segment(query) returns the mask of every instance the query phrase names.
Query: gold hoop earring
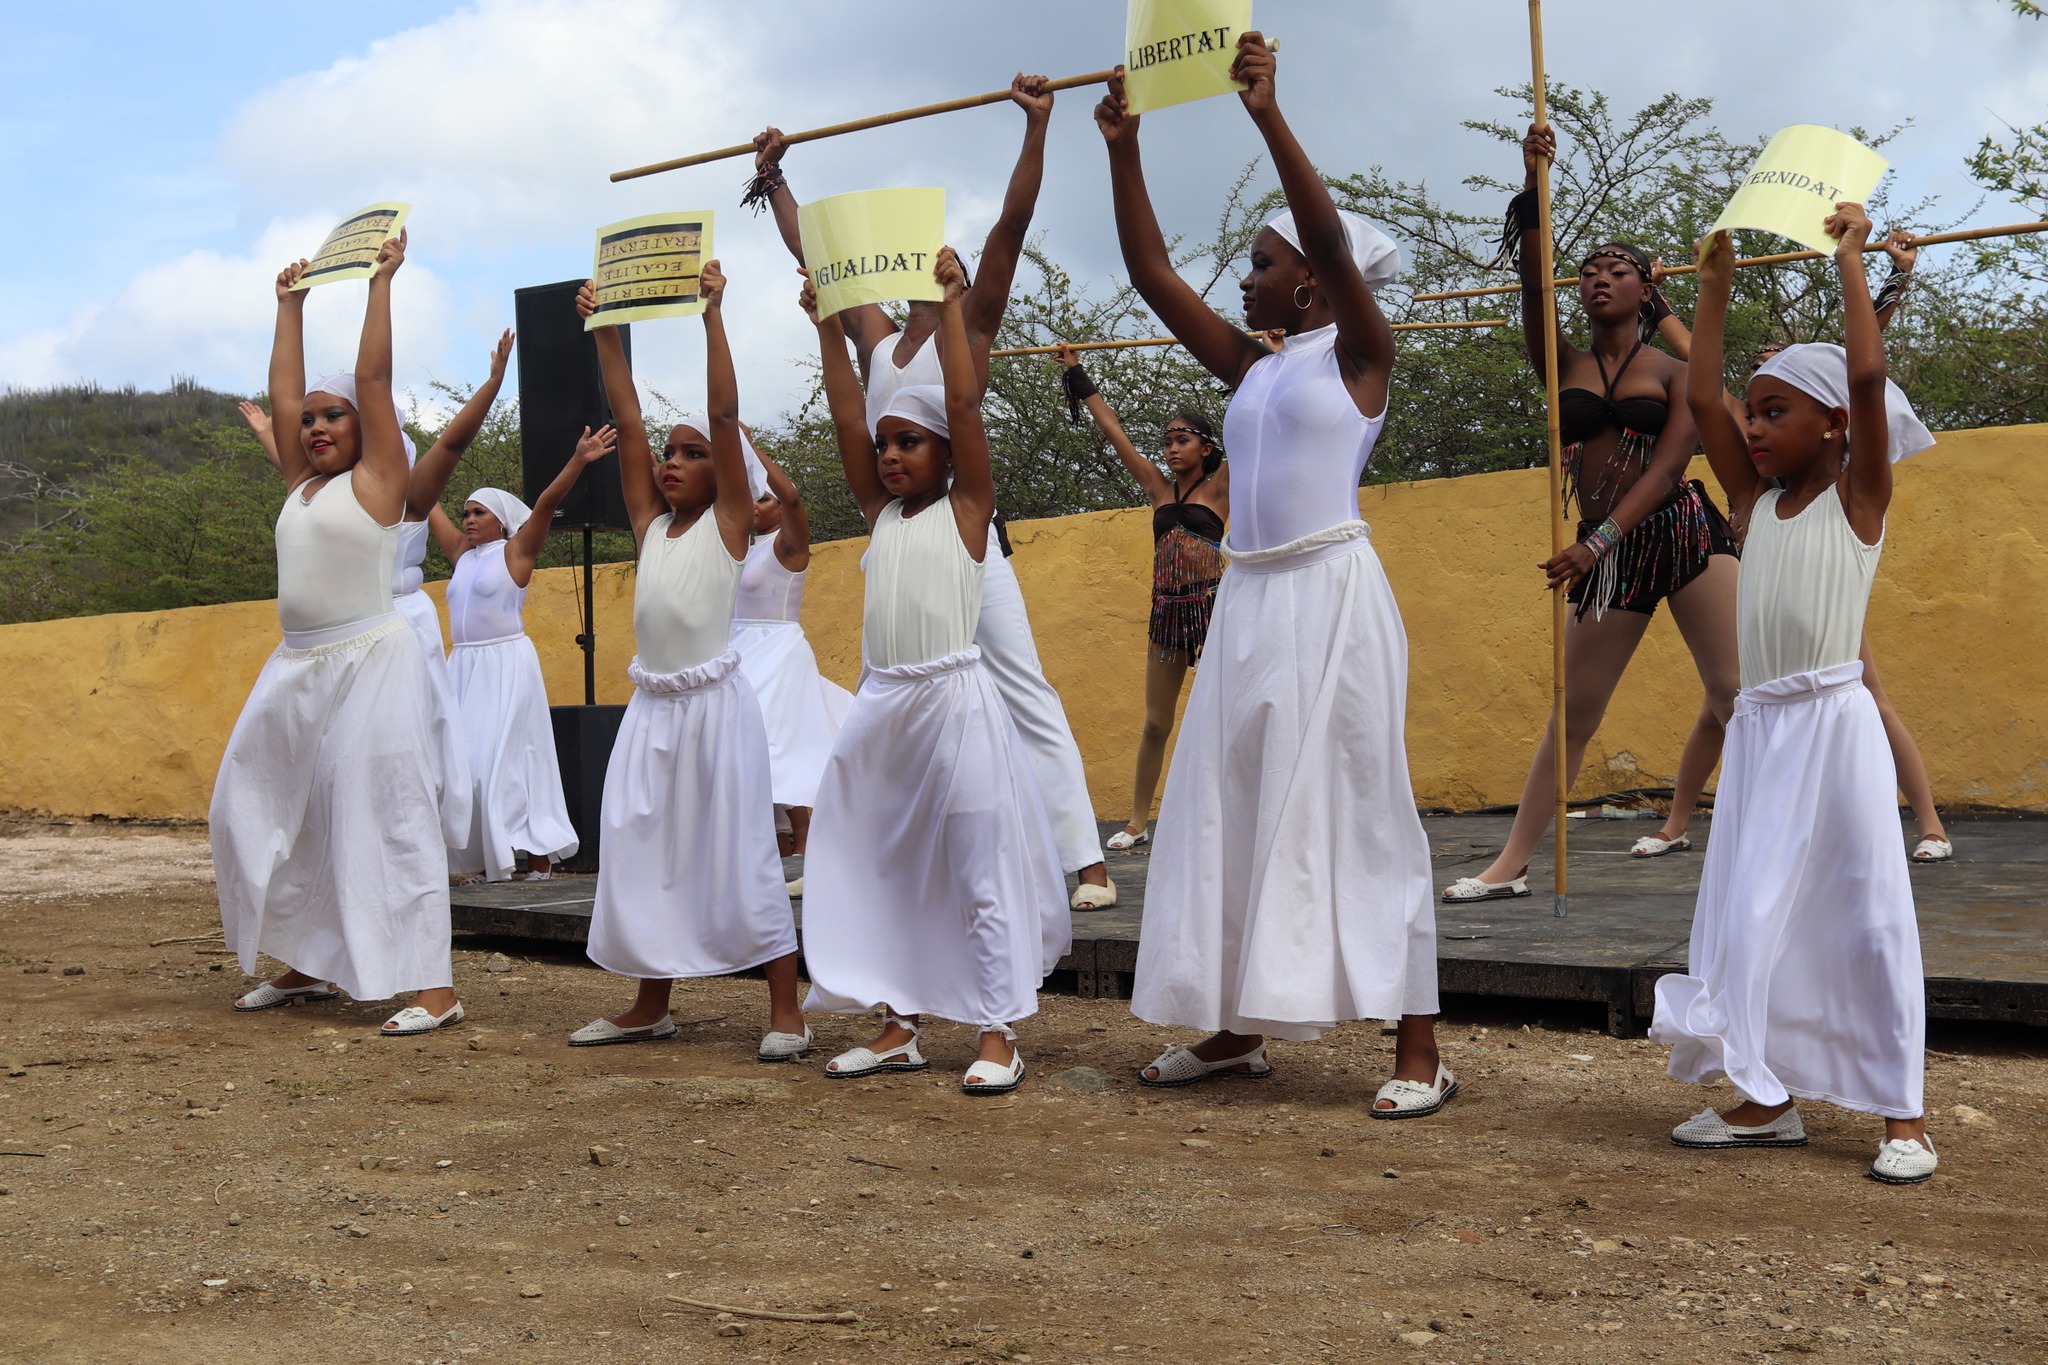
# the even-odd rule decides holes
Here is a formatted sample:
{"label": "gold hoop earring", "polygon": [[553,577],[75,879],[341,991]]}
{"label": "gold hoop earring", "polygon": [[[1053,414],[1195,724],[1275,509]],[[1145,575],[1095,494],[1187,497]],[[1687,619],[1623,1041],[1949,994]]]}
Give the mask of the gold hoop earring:
{"label": "gold hoop earring", "polygon": [[[1314,293],[1312,287],[1305,284],[1297,286],[1294,292],[1294,303],[1297,308],[1306,311],[1314,301]],[[1305,300],[1302,296],[1305,290],[1308,296]]]}

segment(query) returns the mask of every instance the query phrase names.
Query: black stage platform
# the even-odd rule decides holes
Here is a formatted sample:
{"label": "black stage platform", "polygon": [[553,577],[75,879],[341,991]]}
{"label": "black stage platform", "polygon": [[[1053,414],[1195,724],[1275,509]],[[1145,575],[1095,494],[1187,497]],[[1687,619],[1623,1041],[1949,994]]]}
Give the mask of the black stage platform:
{"label": "black stage platform", "polygon": [[[1540,849],[1528,880],[1537,893],[1525,899],[1438,908],[1440,986],[1447,994],[1604,1003],[1611,1032],[1640,1032],[1649,1022],[1655,978],[1683,968],[1703,849],[1712,821],[1703,816],[1691,827],[1697,851],[1651,860],[1632,859],[1626,850],[1655,824],[1633,820],[1572,820],[1570,915],[1560,920],[1552,914],[1550,849]],[[1956,861],[1912,868],[1931,1017],[2048,1023],[2048,817],[1984,816],[1952,819]],[[581,943],[586,938],[595,878],[566,875],[544,883],[519,882],[454,889],[456,932]],[[1084,997],[1123,998],[1135,967],[1148,849],[1108,857],[1122,902],[1111,910],[1074,915],[1074,949],[1061,965]],[[1486,867],[1508,830],[1507,816],[1450,816],[1425,818],[1438,887]],[[798,875],[801,862],[788,860],[788,875]]]}

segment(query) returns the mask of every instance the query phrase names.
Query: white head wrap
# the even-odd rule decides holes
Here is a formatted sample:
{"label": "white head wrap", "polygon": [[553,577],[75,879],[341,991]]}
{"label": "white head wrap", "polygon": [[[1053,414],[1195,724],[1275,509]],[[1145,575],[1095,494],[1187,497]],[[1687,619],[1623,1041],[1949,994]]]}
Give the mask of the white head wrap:
{"label": "white head wrap", "polygon": [[942,385],[910,385],[897,390],[874,418],[877,435],[880,422],[885,417],[894,417],[910,422],[927,430],[941,438],[950,440],[945,391]]}
{"label": "white head wrap", "polygon": [[487,507],[504,527],[507,538],[514,536],[531,517],[532,511],[523,501],[505,490],[488,487],[474,490],[466,500]]}
{"label": "white head wrap", "polygon": [[[307,387],[306,394],[325,392],[342,398],[350,408],[360,412],[354,373],[338,372],[324,377]],[[409,467],[416,463],[417,453],[415,444],[404,428],[404,415],[394,401],[394,412],[399,420],[399,428]]]}
{"label": "white head wrap", "polygon": [[[1366,283],[1376,290],[1394,281],[1401,268],[1398,248],[1390,237],[1358,214],[1342,209],[1337,211],[1344,226],[1351,255]],[[1283,211],[1265,224],[1285,240],[1298,252],[1303,249],[1292,209]]]}
{"label": "white head wrap", "polygon": [[[746,432],[742,426],[740,437],[751,499],[758,501],[768,494],[768,481],[765,467]],[[685,415],[676,423],[698,433],[708,444],[711,440],[711,426],[707,412],[699,411]]]}
{"label": "white head wrap", "polygon": [[[1780,379],[1831,408],[1850,409],[1847,353],[1842,346],[1826,343],[1800,343],[1784,348],[1758,368],[1753,377],[1772,376]],[[1901,388],[1887,378],[1885,392],[1889,458],[1894,463],[1932,447],[1936,439],[1918,417]]]}

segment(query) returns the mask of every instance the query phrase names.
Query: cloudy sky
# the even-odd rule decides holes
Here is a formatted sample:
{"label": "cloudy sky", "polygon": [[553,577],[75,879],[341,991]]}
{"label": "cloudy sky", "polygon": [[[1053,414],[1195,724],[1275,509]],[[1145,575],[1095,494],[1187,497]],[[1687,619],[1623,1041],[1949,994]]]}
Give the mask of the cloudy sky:
{"label": "cloudy sky", "polygon": [[[238,393],[261,387],[273,311],[269,280],[346,213],[377,199],[413,201],[410,256],[396,293],[400,385],[476,381],[516,287],[588,274],[594,226],[657,209],[715,209],[746,407],[758,420],[793,400],[809,335],[794,308],[791,265],[769,223],[737,208],[746,163],[732,161],[613,186],[608,171],[747,138],[770,120],[789,130],[999,87],[1019,68],[1059,76],[1113,65],[1121,52],[1123,7],[1112,0],[878,0],[858,6],[815,0],[355,0],[341,8],[275,0],[168,5],[149,0],[85,0],[69,5],[0,5],[0,235],[0,389],[79,381],[161,387],[175,374]],[[1912,128],[1890,146],[1901,201],[1938,193],[1953,214],[1975,201],[1961,161],[1983,136],[2037,121],[2048,104],[2048,25],[2015,18],[2004,0],[1870,0],[1853,7],[1768,0],[1698,2],[1551,0],[1545,12],[1552,78],[1606,92],[1626,111],[1668,91],[1711,97],[1729,135],[1749,138],[1793,122]],[[1261,0],[1259,24],[1282,37],[1281,102],[1318,163],[1337,173],[1376,163],[1452,198],[1473,170],[1515,173],[1497,145],[1458,126],[1462,118],[1513,116],[1494,88],[1528,79],[1526,7],[1515,0]],[[953,240],[976,248],[996,209],[1022,124],[1013,108],[997,106],[793,149],[786,168],[800,198],[886,185],[944,185]],[[1161,112],[1145,120],[1146,159],[1167,230],[1204,231],[1233,172],[1260,150],[1241,108],[1227,98]],[[1079,278],[1120,274],[1090,91],[1059,96],[1037,223],[1051,252]],[[702,392],[698,324],[676,320],[634,329],[642,376],[685,406]],[[360,321],[360,285],[321,288],[309,304],[311,367],[346,365]],[[1993,201],[1972,222],[2018,222],[2024,211]]]}

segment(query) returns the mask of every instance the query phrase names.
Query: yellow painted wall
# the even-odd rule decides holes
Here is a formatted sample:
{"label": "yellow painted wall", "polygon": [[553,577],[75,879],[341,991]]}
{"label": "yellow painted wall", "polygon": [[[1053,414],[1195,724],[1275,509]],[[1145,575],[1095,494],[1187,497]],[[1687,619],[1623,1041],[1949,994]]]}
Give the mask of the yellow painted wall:
{"label": "yellow painted wall", "polygon": [[[1925,752],[1938,800],[2048,810],[2048,685],[2037,662],[2048,639],[2048,425],[1946,433],[1935,449],[1900,466],[1886,553],[1872,602],[1870,629],[1882,678]],[[251,683],[277,638],[274,603],[264,602],[0,627],[0,807],[76,815],[203,820],[220,753]],[[1364,490],[1361,506],[1400,603],[1412,644],[1408,742],[1416,797],[1423,805],[1467,809],[1516,801],[1549,703],[1548,607],[1535,564],[1547,555],[1545,475],[1522,471]],[[1012,525],[1016,558],[1049,679],[1062,694],[1084,755],[1096,808],[1106,819],[1128,813],[1133,749],[1141,720],[1150,552],[1149,514],[1132,509]],[[1594,741],[1577,794],[1670,784],[1680,747],[1700,704],[1700,686],[1668,613],[1660,613]],[[851,687],[858,673],[862,540],[819,546],[808,583],[804,620],[825,674]],[[556,702],[582,699],[582,657],[575,647],[579,571],[539,572],[527,599],[527,622]],[[624,702],[631,642],[631,569],[617,564],[598,568],[598,700]]]}

